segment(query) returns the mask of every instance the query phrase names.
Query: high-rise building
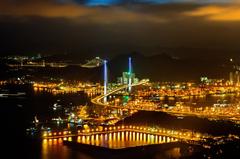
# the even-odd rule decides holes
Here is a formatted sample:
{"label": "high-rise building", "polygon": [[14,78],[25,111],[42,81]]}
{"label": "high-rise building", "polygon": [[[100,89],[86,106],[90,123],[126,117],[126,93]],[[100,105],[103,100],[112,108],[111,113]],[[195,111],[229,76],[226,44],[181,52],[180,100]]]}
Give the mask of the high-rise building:
{"label": "high-rise building", "polygon": [[236,78],[235,76],[236,80],[237,85],[239,82],[239,75],[240,77],[239,71],[236,71],[235,74]]}
{"label": "high-rise building", "polygon": [[124,72],[122,73],[122,77],[119,77],[118,79],[118,83],[124,84],[128,84],[129,86],[129,90],[131,89],[131,85],[135,83],[138,83],[139,79],[138,81],[138,78],[135,78],[135,73],[132,72],[132,61],[131,57],[129,57],[128,62],[129,68],[128,72]]}
{"label": "high-rise building", "polygon": [[139,81],[138,78],[135,77],[135,73],[128,74],[130,73],[128,72],[123,72],[122,75],[123,76],[118,78],[118,82],[122,84],[128,84],[129,82],[129,80],[130,78],[133,84],[138,82]]}
{"label": "high-rise building", "polygon": [[240,72],[238,71],[234,71],[236,72],[230,72],[229,76],[229,80],[231,84],[239,84],[240,80]]}

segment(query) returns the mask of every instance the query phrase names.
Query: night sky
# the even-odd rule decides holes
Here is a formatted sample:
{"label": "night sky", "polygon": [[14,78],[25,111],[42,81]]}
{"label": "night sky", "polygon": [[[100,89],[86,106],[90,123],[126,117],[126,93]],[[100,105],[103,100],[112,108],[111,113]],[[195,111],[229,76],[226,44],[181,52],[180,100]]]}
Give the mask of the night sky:
{"label": "night sky", "polygon": [[[176,50],[168,53],[178,57],[224,57],[237,56],[240,52],[240,0],[136,0],[20,0],[0,0],[0,51],[1,55],[17,54],[19,55],[36,53],[49,54],[60,54],[64,53],[77,54],[81,57],[85,55],[113,56],[120,54],[136,51],[148,55],[158,54],[165,50]],[[191,51],[183,51],[187,49]]]}

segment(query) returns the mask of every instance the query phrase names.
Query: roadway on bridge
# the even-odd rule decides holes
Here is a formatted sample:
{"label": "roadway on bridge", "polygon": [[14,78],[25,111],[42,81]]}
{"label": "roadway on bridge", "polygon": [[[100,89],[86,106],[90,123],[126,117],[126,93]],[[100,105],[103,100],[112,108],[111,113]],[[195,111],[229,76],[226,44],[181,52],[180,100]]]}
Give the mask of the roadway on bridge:
{"label": "roadway on bridge", "polygon": [[[127,88],[130,86],[128,85],[123,85],[119,87],[117,87],[117,88],[110,91],[105,95],[104,94],[97,97],[91,100],[92,103],[96,105],[105,106],[113,107],[113,106],[106,103],[102,103],[101,100],[104,100],[102,99],[114,93]],[[141,81],[135,84],[132,84],[131,87],[138,86],[143,84],[147,84],[145,83],[149,82],[149,80],[141,80]]]}

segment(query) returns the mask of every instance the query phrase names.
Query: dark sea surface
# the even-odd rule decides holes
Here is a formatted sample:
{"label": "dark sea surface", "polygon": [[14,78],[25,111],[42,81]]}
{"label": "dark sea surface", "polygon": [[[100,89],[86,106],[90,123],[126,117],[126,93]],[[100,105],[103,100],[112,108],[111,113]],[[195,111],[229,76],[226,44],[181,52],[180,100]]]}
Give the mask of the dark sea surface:
{"label": "dark sea surface", "polygon": [[31,121],[33,121],[36,114],[40,120],[46,118],[51,112],[50,108],[57,100],[61,100],[63,104],[67,104],[71,103],[74,105],[86,104],[86,100],[83,94],[54,95],[47,92],[40,92],[38,93],[34,92],[31,86],[23,86],[19,87],[17,86],[10,89],[27,92],[27,95],[23,97],[18,97],[0,98],[1,133],[2,139],[2,144],[1,148],[2,156],[6,156],[6,158],[16,158],[35,159],[39,158],[43,159],[60,158],[58,159],[77,158],[81,158],[81,153],[71,150],[64,146],[59,146],[55,145],[49,150],[44,149],[43,145],[41,140],[30,139],[30,138],[26,136],[26,129],[31,125]]}

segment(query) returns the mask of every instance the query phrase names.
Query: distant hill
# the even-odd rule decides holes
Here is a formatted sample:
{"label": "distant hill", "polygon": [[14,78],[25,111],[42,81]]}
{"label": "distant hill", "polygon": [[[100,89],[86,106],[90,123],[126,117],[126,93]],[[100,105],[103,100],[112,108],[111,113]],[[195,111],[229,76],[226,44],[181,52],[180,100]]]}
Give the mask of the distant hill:
{"label": "distant hill", "polygon": [[132,57],[133,72],[135,72],[137,77],[142,78],[149,78],[153,81],[179,81],[194,80],[198,80],[202,76],[207,76],[211,78],[228,78],[229,72],[232,68],[230,64],[227,60],[221,59],[209,59],[205,60],[199,59],[180,59],[172,57],[166,54],[162,54],[151,56],[144,56],[138,53],[134,53],[130,54],[120,55],[109,61],[109,68],[111,77],[115,77],[120,75],[123,70],[128,71],[128,57]]}
{"label": "distant hill", "polygon": [[[223,78],[228,79],[229,73],[232,69],[232,64],[229,60],[225,59],[218,58],[210,59],[184,58],[176,58],[164,53],[156,55],[150,56],[146,56],[136,52],[129,54],[123,54],[116,56],[112,59],[108,59],[109,81],[116,81],[116,78],[121,76],[123,71],[128,71],[128,57],[132,57],[132,61],[133,71],[139,79],[148,78],[152,81],[181,81],[198,80],[202,76],[207,76],[210,78]],[[72,80],[93,81],[100,82],[103,78],[103,67],[89,68],[84,68],[77,66],[71,66],[64,68],[53,68],[49,67],[39,68],[30,69],[26,68],[16,71],[8,71],[9,68],[2,64],[0,71],[1,77],[4,79],[5,78],[17,76],[19,77],[27,74],[29,75],[33,75],[34,78],[39,79],[46,77],[46,79],[49,77],[55,77]],[[67,59],[62,56],[47,57],[45,60],[50,61],[58,60],[56,61],[67,60],[72,61],[70,56],[67,56]],[[84,61],[84,59],[76,59],[79,61]]]}

